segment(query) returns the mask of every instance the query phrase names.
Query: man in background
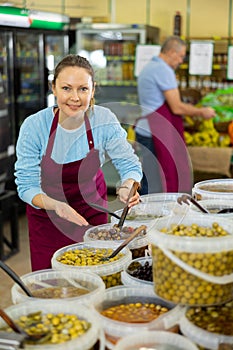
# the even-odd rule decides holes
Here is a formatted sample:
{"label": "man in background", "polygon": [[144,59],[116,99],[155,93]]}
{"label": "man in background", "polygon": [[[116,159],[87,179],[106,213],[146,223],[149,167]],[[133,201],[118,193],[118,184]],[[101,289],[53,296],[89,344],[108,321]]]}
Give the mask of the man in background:
{"label": "man in background", "polygon": [[177,36],[171,36],[166,39],[161,48],[160,54],[154,57],[145,66],[140,73],[138,79],[138,92],[139,102],[142,109],[142,117],[137,121],[135,129],[136,133],[136,139],[140,146],[144,174],[142,185],[141,194],[160,192],[190,192],[192,187],[192,173],[190,161],[184,139],[184,133],[182,116],[187,115],[194,117],[202,117],[206,119],[214,117],[215,111],[209,107],[204,107],[198,108],[191,104],[182,102],[176,78],[175,71],[183,61],[186,55],[186,43]]}

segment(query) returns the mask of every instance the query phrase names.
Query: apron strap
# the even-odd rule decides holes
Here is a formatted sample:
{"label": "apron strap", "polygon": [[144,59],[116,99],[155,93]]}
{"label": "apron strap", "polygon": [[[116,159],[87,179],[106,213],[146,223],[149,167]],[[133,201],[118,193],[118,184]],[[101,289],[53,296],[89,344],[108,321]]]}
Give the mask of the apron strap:
{"label": "apron strap", "polygon": [[89,119],[86,113],[85,114],[84,119],[85,123],[87,136],[89,147],[90,150],[94,148],[94,143],[93,136],[90,123]]}

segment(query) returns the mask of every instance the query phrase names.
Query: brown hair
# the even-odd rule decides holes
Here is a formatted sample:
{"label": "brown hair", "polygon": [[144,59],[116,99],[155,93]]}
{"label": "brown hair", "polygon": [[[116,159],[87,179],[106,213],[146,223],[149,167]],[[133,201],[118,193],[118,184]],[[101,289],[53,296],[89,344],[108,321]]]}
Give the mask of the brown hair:
{"label": "brown hair", "polygon": [[56,84],[56,80],[59,74],[64,68],[69,67],[77,67],[86,69],[92,78],[93,86],[94,84],[94,71],[91,65],[87,59],[81,56],[73,54],[68,54],[70,55],[65,56],[57,65],[55,68],[54,77],[52,83],[54,85]]}

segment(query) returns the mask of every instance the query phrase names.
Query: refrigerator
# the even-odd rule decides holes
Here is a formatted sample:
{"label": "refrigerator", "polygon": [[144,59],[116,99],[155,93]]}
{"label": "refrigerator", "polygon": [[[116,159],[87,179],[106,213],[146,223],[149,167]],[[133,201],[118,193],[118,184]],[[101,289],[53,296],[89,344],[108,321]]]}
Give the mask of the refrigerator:
{"label": "refrigerator", "polygon": [[[115,113],[122,126],[129,132],[130,128],[141,114],[141,109],[138,103],[137,88],[137,80],[135,74],[135,68],[136,48],[138,44],[144,45],[149,44],[159,44],[160,28],[147,25],[139,25],[108,23],[76,24],[76,53],[88,59],[94,68],[96,85],[95,94],[96,104],[101,105],[110,109]],[[107,154],[106,155],[106,161],[102,168],[104,172],[108,189],[115,191],[116,184],[119,180],[119,176]]]}
{"label": "refrigerator", "polygon": [[69,39],[68,32],[64,31],[58,31],[0,26],[0,93],[0,163],[0,184],[2,184],[2,189],[7,186],[11,189],[14,184],[13,166],[15,159],[15,146],[21,124],[25,118],[45,107],[51,105],[55,102],[51,92],[51,84],[53,77],[53,71],[55,66],[61,58],[69,52]]}

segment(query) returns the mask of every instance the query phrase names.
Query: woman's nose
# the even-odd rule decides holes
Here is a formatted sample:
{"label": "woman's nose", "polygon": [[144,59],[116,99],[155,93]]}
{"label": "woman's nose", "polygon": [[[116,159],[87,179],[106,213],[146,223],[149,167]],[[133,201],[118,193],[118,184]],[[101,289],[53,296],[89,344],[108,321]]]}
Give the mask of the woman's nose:
{"label": "woman's nose", "polygon": [[74,100],[79,100],[79,95],[77,91],[73,91],[72,94],[71,98]]}

